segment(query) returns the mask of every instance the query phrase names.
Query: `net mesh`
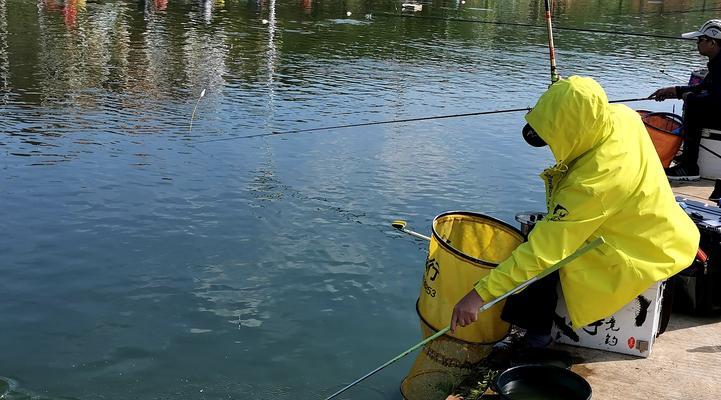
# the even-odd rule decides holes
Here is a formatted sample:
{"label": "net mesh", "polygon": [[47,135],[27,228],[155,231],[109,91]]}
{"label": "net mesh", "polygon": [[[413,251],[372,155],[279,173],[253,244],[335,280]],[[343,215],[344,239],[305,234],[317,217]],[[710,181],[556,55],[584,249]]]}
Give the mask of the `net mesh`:
{"label": "net mesh", "polygon": [[664,168],[668,168],[674,157],[677,153],[681,145],[683,139],[680,133],[673,133],[679,130],[682,124],[682,120],[680,116],[669,113],[654,113],[642,110],[638,110],[654,146]]}

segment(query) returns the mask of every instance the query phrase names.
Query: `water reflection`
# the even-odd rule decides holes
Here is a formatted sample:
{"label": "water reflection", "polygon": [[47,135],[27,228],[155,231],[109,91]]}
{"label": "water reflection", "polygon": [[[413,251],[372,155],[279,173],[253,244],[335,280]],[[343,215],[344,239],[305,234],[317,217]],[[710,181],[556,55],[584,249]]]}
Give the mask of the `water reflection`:
{"label": "water reflection", "polygon": [[[544,31],[520,31],[511,27],[456,22],[406,21],[388,18],[372,23],[358,16],[378,5],[361,1],[344,4],[342,8],[317,1],[295,0],[290,8],[274,0],[250,0],[245,5],[214,0],[196,0],[170,3],[162,0],[147,0],[139,4],[125,1],[87,4],[83,1],[40,0],[36,13],[36,30],[27,28],[26,41],[11,46],[13,31],[24,30],[25,20],[8,18],[8,7],[23,9],[26,3],[0,1],[0,57],[0,83],[4,100],[15,94],[21,103],[65,108],[45,114],[56,116],[48,127],[35,127],[45,138],[29,137],[30,143],[46,143],[47,137],[91,130],[100,121],[106,131],[115,135],[176,134],[187,127],[194,103],[203,89],[208,93],[198,106],[195,135],[221,136],[241,130],[257,133],[316,125],[325,118],[329,125],[365,120],[391,109],[415,116],[414,106],[431,106],[435,115],[444,105],[434,103],[433,93],[441,84],[455,88],[467,81],[483,82],[488,93],[524,74],[518,68],[545,69],[546,55]],[[642,41],[624,37],[611,41],[609,35],[560,32],[557,38],[560,71],[602,75],[607,63],[591,63],[574,55],[589,52],[604,58],[625,56],[645,51],[680,54],[676,44],[665,41]],[[563,25],[619,27],[634,21],[633,14],[650,10],[642,1],[621,2],[613,5],[558,1],[553,12]],[[507,20],[522,14],[527,21],[543,23],[542,3],[536,0],[499,6],[485,17]],[[456,11],[446,9],[460,6],[456,1],[441,1],[424,8],[423,14],[467,13],[494,6],[489,0],[469,1]],[[646,17],[651,28],[668,33],[681,30],[684,24],[694,27],[699,16],[684,14],[682,18]],[[695,59],[693,52],[683,53],[662,68],[669,70],[685,68],[681,64]],[[585,20],[585,15],[615,12],[625,11],[625,17]],[[33,54],[29,62],[10,63],[12,52]],[[693,6],[684,2],[665,2],[667,10]],[[506,89],[507,93],[526,97],[526,88]],[[84,137],[74,143],[101,143],[109,141]],[[403,93],[423,93],[431,95],[410,99]],[[81,153],[76,150],[61,154],[63,160]],[[446,65],[449,69],[433,74],[434,67]],[[16,148],[13,154],[36,154]],[[356,12],[350,17],[343,15],[350,9]],[[372,79],[378,69],[386,73]],[[391,87],[397,94],[386,94]]]}
{"label": "water reflection", "polygon": [[[266,84],[276,81],[273,75],[282,54],[317,54],[325,49],[320,40],[304,36],[322,35],[326,33],[314,26],[296,26],[298,17],[306,18],[323,12],[336,24],[358,25],[356,31],[332,33],[342,41],[354,36],[365,42],[360,48],[381,58],[392,59],[397,56],[398,48],[371,42],[367,25],[360,23],[365,11],[378,11],[377,4],[362,2],[346,4],[342,10],[311,0],[299,0],[297,11],[285,7],[280,30],[275,1],[247,1],[245,8],[236,3],[229,5],[220,0],[202,0],[169,4],[167,0],[148,0],[143,2],[144,17],[140,19],[129,2],[92,3],[89,8],[83,0],[40,0],[37,21],[38,31],[36,36],[54,40],[36,40],[40,47],[38,63],[26,67],[38,77],[37,88],[42,94],[41,102],[68,101],[94,101],[79,94],[80,89],[95,88],[132,92],[158,98],[169,96],[186,102],[208,84],[224,84],[228,80],[200,78],[205,74],[227,74],[244,78],[246,82],[265,75]],[[457,11],[443,9],[458,6],[460,2],[440,2],[428,5],[422,14],[465,13],[471,12],[473,17],[512,21],[520,11],[529,22],[543,23],[542,3],[538,0],[504,5],[493,13],[477,13],[495,6],[490,1],[469,1]],[[559,24],[614,27],[618,22],[602,18],[587,22],[579,16],[587,14],[592,6],[587,2],[557,1],[553,10]],[[499,37],[512,36],[512,28],[480,26],[467,23],[451,22],[443,24],[447,30],[444,36],[457,35],[462,40],[482,39],[479,43],[493,41],[497,31]],[[661,4],[648,4],[644,1],[630,1],[601,6],[600,14],[619,11],[620,6],[625,14],[655,10],[679,9],[691,5],[684,2],[665,2]],[[7,40],[3,40],[0,51],[1,72],[4,87],[11,85],[14,74],[9,71]],[[255,20],[257,13],[265,13],[261,18],[268,21],[265,49],[261,49]],[[662,28],[668,33],[683,30],[682,25],[693,26],[698,18],[685,16]],[[608,41],[599,35],[585,35],[599,51],[614,50]],[[418,46],[413,52],[406,46],[403,58],[419,61],[428,57],[427,50]],[[422,38],[423,30],[413,30],[401,24],[406,43]],[[8,34],[8,23],[16,24],[4,14],[0,26],[0,34]],[[336,18],[348,9],[358,10],[349,18]],[[558,47],[561,52],[575,43],[560,41]],[[192,22],[196,15],[208,27],[202,28]],[[256,55],[265,50],[265,62],[261,64]],[[398,35],[393,34],[384,39],[392,43]],[[198,73],[196,68],[207,65],[206,71]],[[268,96],[278,96],[276,86]],[[281,36],[283,40],[281,49],[278,40]],[[26,34],[33,38],[33,29]]]}
{"label": "water reflection", "polygon": [[311,15],[311,14],[313,10],[313,0],[299,0],[300,2],[301,9],[303,10],[303,14],[307,16]]}
{"label": "water reflection", "polygon": [[3,104],[7,102],[9,98],[9,93],[10,89],[9,84],[9,65],[8,42],[7,6],[7,0],[0,0],[0,96],[2,96],[2,102]]}
{"label": "water reflection", "polygon": [[203,11],[204,20],[206,24],[210,24],[212,22],[213,14],[216,10],[222,10],[225,6],[225,0],[200,0]]}
{"label": "water reflection", "polygon": [[261,305],[271,300],[272,287],[271,280],[267,277],[261,277],[256,274],[248,277],[247,270],[251,267],[241,262],[234,265],[209,265],[200,267],[196,278],[197,284],[193,294],[205,300],[207,305],[201,306],[198,310],[202,312],[210,312],[224,319],[239,329],[260,327],[265,319],[271,318],[267,311],[263,311]]}
{"label": "water reflection", "polygon": [[[152,3],[154,7],[155,10],[160,11],[165,11],[167,8],[168,4],[168,0],[153,0]],[[149,0],[147,3],[150,4]]]}
{"label": "water reflection", "polygon": [[73,28],[77,25],[78,13],[85,11],[86,4],[86,0],[39,0],[39,9],[43,9],[48,12],[62,15],[65,26],[69,28]]}
{"label": "water reflection", "polygon": [[265,125],[270,126],[272,120],[274,115],[275,107],[275,90],[274,86],[275,70],[277,55],[277,51],[275,42],[276,28],[276,19],[275,0],[269,0],[268,29],[268,47],[266,55],[267,65],[267,72],[268,76],[267,80],[268,94],[268,119]]}

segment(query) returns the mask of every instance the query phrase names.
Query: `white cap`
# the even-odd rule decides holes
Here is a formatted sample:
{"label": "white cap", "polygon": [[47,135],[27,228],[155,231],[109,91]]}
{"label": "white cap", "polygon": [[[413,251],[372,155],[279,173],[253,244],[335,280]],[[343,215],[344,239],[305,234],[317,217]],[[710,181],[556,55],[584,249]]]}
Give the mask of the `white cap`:
{"label": "white cap", "polygon": [[706,36],[715,39],[721,39],[721,20],[717,19],[713,19],[708,21],[702,25],[700,29],[697,31],[685,33],[681,35],[684,38],[697,38],[702,36]]}

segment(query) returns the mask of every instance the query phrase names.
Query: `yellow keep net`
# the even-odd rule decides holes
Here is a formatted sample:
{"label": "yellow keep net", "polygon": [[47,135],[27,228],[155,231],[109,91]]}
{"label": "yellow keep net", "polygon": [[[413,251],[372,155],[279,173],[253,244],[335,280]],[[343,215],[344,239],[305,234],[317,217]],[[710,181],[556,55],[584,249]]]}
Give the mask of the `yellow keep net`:
{"label": "yellow keep net", "polygon": [[[525,240],[519,230],[503,222],[481,214],[466,212],[449,212],[437,216],[433,222],[433,230],[418,303],[418,310],[420,318],[435,331],[444,328],[450,323],[453,307],[463,296],[469,292],[475,283],[508,257],[515,248]],[[478,321],[464,328],[458,328],[452,336],[467,342],[491,344],[500,340],[508,333],[509,325],[500,318],[504,302],[500,302],[490,309],[480,314]]]}
{"label": "yellow keep net", "polygon": [[[423,338],[427,338],[450,323],[453,307],[473,286],[477,281],[509,256],[514,249],[525,240],[519,230],[503,222],[481,214],[466,212],[447,212],[436,217],[433,222],[433,232],[417,306]],[[509,325],[500,318],[504,302],[500,302],[489,310],[479,314],[476,322],[464,328],[458,328],[455,334],[446,334],[429,343],[421,350],[407,376],[401,383],[401,392],[405,400],[443,399],[488,356],[493,343],[503,339],[508,333]]]}

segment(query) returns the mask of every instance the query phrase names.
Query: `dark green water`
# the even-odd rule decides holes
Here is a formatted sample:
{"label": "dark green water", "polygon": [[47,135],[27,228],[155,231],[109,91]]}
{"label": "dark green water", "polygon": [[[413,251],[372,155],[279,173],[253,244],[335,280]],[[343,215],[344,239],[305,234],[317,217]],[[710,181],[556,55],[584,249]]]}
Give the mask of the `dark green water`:
{"label": "dark green water", "polygon": [[[537,174],[552,161],[548,150],[528,148],[520,137],[522,114],[504,114],[203,143],[199,141],[333,125],[531,106],[549,82],[545,31],[533,28],[379,16],[378,12],[396,12],[401,1],[165,1],[0,0],[0,291],[0,374],[5,398],[78,399],[302,399],[323,398],[420,340],[415,310],[426,245],[392,231],[390,220],[404,218],[412,229],[427,233],[433,216],[454,209],[482,212],[513,223],[515,212],[543,209],[543,189]],[[705,65],[692,42],[558,30],[555,38],[561,75],[592,75],[606,88],[610,99],[643,97],[660,87],[684,82],[690,70]],[[694,29],[717,13],[679,10],[721,9],[717,1],[556,1],[556,25],[674,35]],[[422,15],[543,24],[542,1],[425,2]],[[412,356],[339,397],[349,399],[395,399]],[[633,106],[670,111],[675,103],[645,103]]]}

